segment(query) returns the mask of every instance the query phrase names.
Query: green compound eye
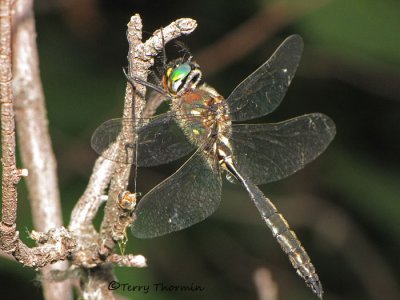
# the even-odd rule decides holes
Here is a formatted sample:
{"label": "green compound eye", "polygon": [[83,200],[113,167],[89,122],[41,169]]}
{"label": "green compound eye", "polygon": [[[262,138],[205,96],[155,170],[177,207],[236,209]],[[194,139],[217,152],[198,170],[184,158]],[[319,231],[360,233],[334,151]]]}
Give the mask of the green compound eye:
{"label": "green compound eye", "polygon": [[173,70],[170,76],[170,79],[173,84],[176,82],[182,81],[184,78],[188,76],[191,71],[191,68],[189,64],[183,64],[173,69]]}

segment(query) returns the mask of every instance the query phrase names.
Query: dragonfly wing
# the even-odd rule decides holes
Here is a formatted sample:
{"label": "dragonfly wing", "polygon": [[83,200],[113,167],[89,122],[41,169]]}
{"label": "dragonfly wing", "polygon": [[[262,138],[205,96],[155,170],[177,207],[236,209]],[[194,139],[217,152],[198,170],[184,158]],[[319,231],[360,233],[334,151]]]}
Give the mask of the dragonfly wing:
{"label": "dragonfly wing", "polygon": [[195,145],[190,143],[182,130],[175,120],[175,116],[172,114],[164,114],[164,117],[158,117],[143,127],[139,129],[138,134],[139,139],[138,158],[138,166],[145,167],[158,165],[168,163],[187,155],[195,149]]}
{"label": "dragonfly wing", "polygon": [[135,126],[135,123],[133,119],[110,119],[100,125],[94,132],[91,138],[91,147],[100,155],[107,159],[121,163],[132,164],[134,163],[134,146],[129,141],[125,140],[121,134],[123,128],[126,126],[126,128],[131,128]]}
{"label": "dragonfly wing", "polygon": [[133,235],[139,238],[151,238],[163,235],[186,228],[203,220],[213,213],[217,208],[220,202],[221,194],[221,177],[217,160],[208,161],[200,148],[185,164],[172,175],[154,188],[141,199],[136,209],[136,219],[132,226]]}
{"label": "dragonfly wing", "polygon": [[[183,132],[177,123],[176,123],[172,114],[168,113],[156,117],[138,130],[139,143],[138,152],[138,166],[151,166],[163,164],[173,161],[190,153],[195,147],[186,138]],[[91,146],[98,154],[108,159],[118,162],[132,164],[136,161],[134,160],[135,152],[135,145],[131,142],[125,141],[121,138],[121,144],[118,149],[111,146],[117,142],[120,136],[122,129],[126,126],[131,128],[136,126],[134,119],[112,119],[105,122],[98,127],[93,134],[91,140]]]}
{"label": "dragonfly wing", "polygon": [[328,117],[322,114],[314,113],[294,118],[280,123],[272,124],[241,124],[232,126],[232,143],[234,158],[239,171],[257,185],[279,180],[288,176],[303,168],[305,165],[313,160],[324,151],[335,135],[335,126],[333,121]]}
{"label": "dragonfly wing", "polygon": [[227,102],[230,109],[232,120],[236,121],[240,121],[252,119],[263,116],[272,112],[278,107],[286,93],[287,89],[291,82],[294,76],[300,60],[303,48],[303,39],[298,35],[292,35],[285,39],[284,41],[266,62],[237,86],[227,99]]}

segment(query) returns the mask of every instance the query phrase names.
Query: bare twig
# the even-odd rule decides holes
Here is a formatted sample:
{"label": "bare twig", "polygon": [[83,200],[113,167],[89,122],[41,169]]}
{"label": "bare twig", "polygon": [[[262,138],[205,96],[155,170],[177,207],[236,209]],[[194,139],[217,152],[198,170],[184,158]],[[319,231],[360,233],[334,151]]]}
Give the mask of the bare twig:
{"label": "bare twig", "polygon": [[[37,242],[38,247],[32,248],[27,248],[24,244],[20,243],[18,251],[15,256],[19,262],[23,263],[25,266],[32,267],[36,269],[39,269],[44,267],[50,263],[56,262],[61,260],[65,260],[70,253],[75,247],[75,241],[70,233],[63,227],[58,227],[60,228],[50,230],[46,233],[42,233],[34,231],[31,234],[31,238]],[[50,294],[45,293],[45,297],[51,296],[55,295]],[[47,274],[51,271],[50,271],[45,273]]]}
{"label": "bare twig", "polygon": [[6,253],[2,251],[0,251],[0,257],[1,259],[5,259],[7,260],[14,261],[15,263],[15,259],[14,256],[8,253]]}
{"label": "bare twig", "polygon": [[[33,222],[37,231],[45,231],[62,225],[62,218],[58,184],[56,173],[56,164],[48,131],[44,97],[39,72],[39,64],[36,41],[36,32],[33,13],[32,0],[19,0],[15,2],[13,18],[13,35],[12,39],[13,51],[13,69],[14,77],[13,84],[15,96],[16,117],[22,163],[29,171],[30,175],[26,180],[31,203]],[[46,299],[72,299],[72,295],[68,281],[62,282],[43,281],[42,285]],[[67,263],[59,263],[42,269],[43,277],[47,276],[52,269],[66,269]]]}
{"label": "bare twig", "polygon": [[15,144],[15,136],[13,100],[13,96],[11,84],[12,77],[11,62],[11,1],[7,0],[1,0],[0,5],[0,75],[1,118],[2,165],[2,218],[0,226],[1,238],[1,249],[8,253],[15,251],[18,244],[18,233],[16,229],[17,193],[16,186],[20,179],[20,174],[16,167]]}
{"label": "bare twig", "polygon": [[261,300],[277,300],[278,298],[278,288],[277,284],[273,280],[271,272],[268,269],[264,268],[258,268],[254,273],[254,281],[257,289],[258,295],[258,299]]}
{"label": "bare twig", "polygon": [[[131,168],[130,164],[118,164],[110,184],[109,199],[106,204],[105,213],[100,231],[102,242],[100,251],[103,255],[109,253],[114,248],[115,244],[112,233],[113,229],[113,224],[117,224],[119,219],[118,211],[119,211],[118,199],[117,198],[119,194],[127,189]],[[138,64],[137,60],[131,54],[136,52],[136,48],[141,44],[142,34],[142,22],[138,14],[133,16],[128,24],[127,37],[129,45],[129,52],[128,56],[129,68],[129,76],[147,79],[147,70],[139,67],[135,68]],[[141,112],[144,106],[145,87],[138,87],[135,94],[131,85],[127,84],[124,103],[123,118],[133,118],[136,120],[141,117]],[[123,141],[129,144],[134,144],[136,134],[135,129],[128,125],[123,127],[120,137]],[[124,149],[119,150],[124,152]]]}
{"label": "bare twig", "polygon": [[[102,201],[106,189],[116,167],[115,163],[100,157],[96,162],[89,184],[84,193],[73,210],[69,227],[73,231],[79,233],[80,231],[85,232],[92,221]],[[135,49],[134,45],[141,39],[141,33],[136,32],[142,28],[138,24],[137,20],[138,16],[134,16],[130,23],[130,32],[128,32],[128,37],[130,44],[130,53],[128,56],[132,62],[129,62],[130,70],[135,73],[131,74],[141,79],[146,80],[149,69],[153,63],[154,58],[163,46],[161,37],[161,33],[157,31],[154,36],[144,43],[139,43]],[[188,34],[194,30],[196,26],[196,21],[189,19],[180,19],[163,29],[165,41],[167,42],[184,34]],[[131,107],[130,101],[132,101],[132,89],[128,83],[126,90],[125,102],[127,107]],[[143,99],[145,92],[145,87],[137,86],[136,98]],[[140,114],[144,105],[143,100],[137,100],[135,111]],[[128,109],[124,109],[124,117],[132,117],[132,113]],[[107,228],[110,233],[112,226],[102,226]],[[120,189],[117,194],[124,190]],[[126,186],[126,183],[121,186]]]}
{"label": "bare twig", "polygon": [[[5,253],[12,253],[17,260],[26,266],[40,269],[50,264],[70,258],[73,267],[65,271],[43,272],[42,280],[45,284],[45,299],[69,299],[71,295],[68,284],[55,283],[79,274],[83,296],[87,299],[115,299],[108,287],[108,282],[114,278],[112,264],[131,267],[142,267],[146,265],[145,257],[138,255],[114,255],[115,242],[124,241],[126,228],[133,222],[132,212],[136,201],[135,194],[125,193],[118,197],[127,187],[131,165],[118,163],[100,157],[96,162],[93,175],[85,192],[73,210],[69,231],[62,227],[55,163],[47,128],[42,87],[39,79],[38,58],[35,41],[35,29],[32,12],[32,0],[19,0],[15,10],[15,35],[13,39],[15,79],[14,90],[16,94],[17,110],[23,162],[33,172],[28,182],[32,203],[35,225],[41,232],[32,231],[31,236],[37,243],[37,247],[30,248],[20,241],[16,230],[17,184],[22,176],[27,176],[27,170],[16,169],[13,92],[11,86],[11,1],[1,0],[0,5],[0,84],[1,108],[2,165],[3,169],[2,188],[3,195],[2,218],[0,225],[0,249]],[[145,43],[141,43],[141,30],[142,24],[139,15],[134,15],[128,25],[129,57],[129,76],[145,80],[156,55],[164,47],[163,38],[166,42],[194,30],[197,22],[190,19],[180,19],[163,29],[163,36],[159,30]],[[133,94],[133,87],[127,84],[123,117],[137,119],[141,118],[144,105],[145,86],[136,86]],[[100,234],[93,228],[92,221],[105,197],[104,193],[111,181],[107,203]],[[125,142],[134,143],[136,138],[135,128],[130,125],[122,129],[121,140]],[[121,151],[118,144],[110,146],[112,151]]]}
{"label": "bare twig", "polygon": [[102,300],[100,299],[108,300],[115,299],[111,289],[109,289],[109,283],[115,279],[113,272],[112,264],[102,264],[94,268],[84,269],[85,276],[81,277],[82,289],[82,295],[83,299],[89,299]]}
{"label": "bare twig", "polygon": [[94,232],[92,221],[96,214],[100,206],[104,201],[104,197],[105,191],[111,179],[112,174],[116,164],[113,161],[102,158],[104,157],[99,157],[94,165],[91,177],[85,191],[73,209],[69,226],[69,229],[78,235],[85,234],[83,235],[90,234]]}
{"label": "bare twig", "polygon": [[[196,27],[196,21],[189,19],[180,19],[174,22],[162,29],[162,34],[160,30],[156,31],[153,36],[144,43],[141,42],[142,33],[141,32],[142,27],[140,17],[136,15],[131,18],[131,20],[128,25],[128,32],[129,52],[128,56],[129,68],[129,76],[132,78],[138,78],[145,81],[147,78],[149,68],[153,65],[155,56],[164,48],[163,39],[167,42],[180,36],[192,32]],[[132,118],[132,116],[137,120],[142,117],[142,112],[144,108],[145,104],[144,98],[146,90],[145,86],[137,84],[135,87],[135,97],[132,97],[132,86],[127,84],[123,116],[126,118]],[[118,214],[116,213],[118,209],[116,198],[108,200],[105,212],[105,217],[101,229],[103,244],[107,249],[111,249],[115,246],[111,236],[112,229],[112,224],[117,223]],[[116,170],[111,183],[110,188],[109,196],[112,197],[127,189],[128,182],[130,171],[130,165],[120,165]],[[125,142],[132,143],[134,140],[134,133],[131,128],[124,128],[123,137]],[[107,251],[105,248],[101,251]],[[131,102],[134,98],[134,103]]]}
{"label": "bare twig", "polygon": [[116,254],[112,254],[107,258],[107,262],[113,263],[124,267],[134,267],[141,268],[147,266],[145,257],[141,255],[134,255],[130,254],[121,256],[121,255]]}
{"label": "bare twig", "polygon": [[165,101],[165,96],[155,92],[153,92],[147,100],[146,105],[143,111],[143,118],[148,118],[154,115],[159,106]]}
{"label": "bare twig", "polygon": [[[16,224],[17,216],[16,212],[18,196],[16,186],[22,176],[27,176],[27,170],[22,169],[17,169],[16,165],[15,148],[15,125],[13,95],[11,84],[12,75],[11,64],[11,2],[7,0],[1,0],[0,5],[0,86],[1,108],[1,128],[2,150],[2,217],[0,225],[0,249],[6,253],[10,253],[20,262],[26,266],[37,268],[41,268],[50,263],[65,259],[69,254],[74,245],[68,232],[62,227],[41,235],[37,240],[39,246],[34,248],[28,248],[23,242],[19,240],[19,234],[16,230]],[[45,239],[48,243],[45,245],[41,242]]]}
{"label": "bare twig", "polygon": [[[11,84],[12,77],[11,60],[11,2],[8,0],[1,0],[0,5],[0,83],[1,113],[2,166],[3,170],[2,179],[2,217],[0,225],[0,249],[7,253],[12,253],[15,258],[24,265],[36,268],[42,267],[52,262],[65,259],[69,254],[74,245],[68,232],[62,228],[40,235],[37,239],[39,246],[31,249],[19,240],[19,234],[16,230],[17,206],[17,193],[16,186],[22,176],[27,176],[27,170],[23,169],[17,169],[15,157],[15,125],[13,95]],[[41,243],[44,239],[48,244],[44,245]]]}
{"label": "bare twig", "polygon": [[[124,230],[132,221],[130,214],[133,208],[122,207],[118,198],[121,192],[126,190],[131,169],[130,165],[110,161],[100,157],[96,162],[89,184],[85,192],[78,202],[73,211],[69,228],[73,233],[77,241],[77,250],[73,255],[73,263],[82,266],[87,269],[87,279],[82,281],[83,296],[90,299],[99,298],[110,299],[114,298],[109,292],[106,280],[113,278],[112,269],[102,265],[106,263],[116,263],[120,265],[140,267],[145,265],[145,257],[131,255],[121,256],[113,254],[116,241],[119,241]],[[129,44],[129,76],[146,80],[150,68],[154,62],[154,58],[163,47],[162,36],[159,30],[152,37],[142,44],[142,23],[138,14],[130,19],[127,35]],[[134,92],[132,86],[128,83],[126,90],[123,117],[138,120],[142,115],[144,104],[145,86],[136,85]],[[182,35],[192,32],[196,26],[196,21],[189,19],[179,19],[163,29],[164,40],[167,42]],[[127,143],[131,144],[135,143],[136,133],[130,122],[130,126],[124,126],[117,143],[111,146],[110,151],[116,153],[127,150],[120,146]],[[104,198],[105,190],[110,182],[104,217],[99,234],[93,229],[92,222]]]}

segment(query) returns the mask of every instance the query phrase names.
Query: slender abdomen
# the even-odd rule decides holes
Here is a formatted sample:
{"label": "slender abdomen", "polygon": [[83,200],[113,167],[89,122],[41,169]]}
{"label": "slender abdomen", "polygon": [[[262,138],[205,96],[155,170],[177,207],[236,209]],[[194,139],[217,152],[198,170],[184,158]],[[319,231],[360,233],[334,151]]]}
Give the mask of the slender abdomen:
{"label": "slender abdomen", "polygon": [[[321,298],[323,293],[323,289],[318,276],[312,263],[307,253],[294,232],[289,227],[288,223],[280,213],[277,211],[268,217],[263,217],[267,225],[280,245],[283,251],[287,254],[292,265],[296,270],[297,274],[303,278],[308,286]],[[265,200],[271,202],[267,198]]]}
{"label": "slender abdomen", "polygon": [[245,187],[254,203],[259,211],[262,217],[285,253],[287,254],[292,265],[295,269],[298,275],[303,278],[306,283],[318,297],[322,299],[323,290],[321,282],[309,257],[301,243],[294,232],[290,228],[287,222],[284,218],[278,211],[274,204],[266,197],[259,188],[248,179],[243,177],[237,169],[231,157],[226,157],[224,161],[227,170]]}

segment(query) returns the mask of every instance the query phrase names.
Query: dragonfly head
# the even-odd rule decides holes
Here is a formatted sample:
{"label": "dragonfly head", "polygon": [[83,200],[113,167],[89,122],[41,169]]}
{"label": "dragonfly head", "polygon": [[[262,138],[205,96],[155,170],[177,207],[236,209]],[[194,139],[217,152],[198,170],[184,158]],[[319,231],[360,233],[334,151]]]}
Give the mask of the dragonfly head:
{"label": "dragonfly head", "polygon": [[162,82],[163,84],[164,90],[172,96],[180,96],[184,94],[187,90],[195,88],[199,82],[202,74],[199,65],[189,59],[189,60],[183,63],[175,63],[168,67],[164,74]]}

